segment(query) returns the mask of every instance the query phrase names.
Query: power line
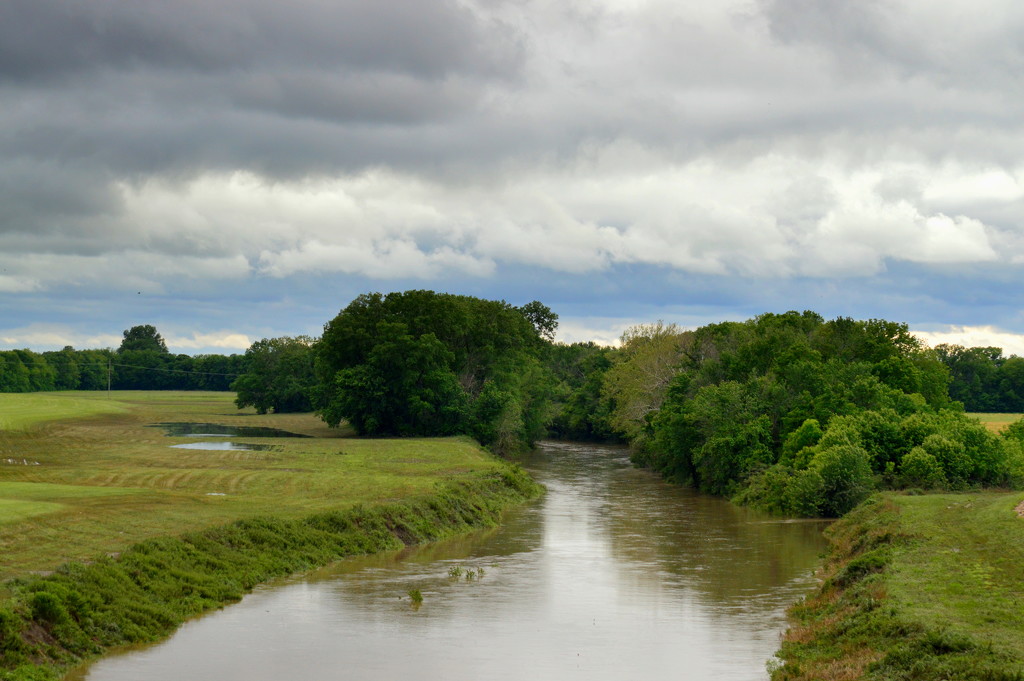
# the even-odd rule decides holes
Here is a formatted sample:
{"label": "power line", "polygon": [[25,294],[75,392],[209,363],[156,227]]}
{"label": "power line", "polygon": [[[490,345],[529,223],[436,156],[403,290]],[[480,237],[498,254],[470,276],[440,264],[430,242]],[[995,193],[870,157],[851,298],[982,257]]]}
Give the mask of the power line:
{"label": "power line", "polygon": [[187,370],[181,369],[169,369],[117,363],[110,363],[89,363],[81,364],[75,363],[79,367],[100,367],[105,368],[109,366],[116,367],[129,368],[168,373],[179,373],[193,375],[204,375],[237,377],[243,375],[242,373],[229,373]]}

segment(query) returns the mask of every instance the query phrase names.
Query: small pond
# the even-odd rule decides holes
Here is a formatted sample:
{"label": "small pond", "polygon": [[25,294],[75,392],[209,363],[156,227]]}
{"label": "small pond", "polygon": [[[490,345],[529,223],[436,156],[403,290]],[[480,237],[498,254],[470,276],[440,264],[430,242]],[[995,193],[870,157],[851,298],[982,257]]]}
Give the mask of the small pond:
{"label": "small pond", "polygon": [[274,438],[281,437],[292,438],[306,438],[310,436],[268,427],[246,426],[240,426],[206,423],[178,422],[156,423],[151,427],[160,427],[167,431],[167,435],[173,437],[223,437]]}

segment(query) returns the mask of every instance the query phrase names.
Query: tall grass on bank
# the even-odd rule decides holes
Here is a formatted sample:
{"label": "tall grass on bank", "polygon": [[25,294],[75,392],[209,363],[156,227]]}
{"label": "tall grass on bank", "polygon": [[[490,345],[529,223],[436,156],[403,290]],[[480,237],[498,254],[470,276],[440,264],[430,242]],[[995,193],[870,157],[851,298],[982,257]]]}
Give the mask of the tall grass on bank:
{"label": "tall grass on bank", "polygon": [[343,557],[385,550],[443,538],[496,523],[503,508],[540,494],[540,488],[519,468],[505,467],[499,470],[443,483],[430,495],[391,504],[358,507],[293,519],[266,517],[253,518],[176,537],[153,538],[134,545],[116,558],[104,557],[90,563],[68,563],[49,576],[14,580],[11,599],[0,606],[0,679],[7,681],[57,680],[67,668],[115,646],[156,640],[168,634],[186,619],[236,600],[252,587],[273,578],[320,566]]}
{"label": "tall grass on bank", "polygon": [[1024,581],[1024,521],[1013,512],[1022,495],[989,493],[965,495],[875,496],[841,519],[827,531],[832,547],[822,572],[821,589],[790,609],[792,625],[770,670],[773,681],[835,681],[859,679],[941,681],[1019,681],[1024,678],[1024,626],[1020,586]]}

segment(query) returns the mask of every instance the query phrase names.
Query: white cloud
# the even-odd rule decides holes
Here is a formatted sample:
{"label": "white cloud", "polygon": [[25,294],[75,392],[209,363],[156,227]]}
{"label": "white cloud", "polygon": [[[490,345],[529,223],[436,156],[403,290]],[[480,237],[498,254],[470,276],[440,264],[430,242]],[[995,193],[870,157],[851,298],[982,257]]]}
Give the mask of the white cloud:
{"label": "white cloud", "polygon": [[27,277],[4,275],[0,275],[0,293],[21,293],[39,290],[43,287],[37,279]]}
{"label": "white cloud", "polygon": [[[595,272],[614,264],[659,265],[688,272],[746,276],[868,276],[880,270],[888,259],[939,265],[1020,258],[1014,240],[1002,237],[998,256],[989,238],[1000,231],[967,214],[930,212],[924,197],[934,195],[927,163],[886,162],[860,167],[841,155],[815,160],[775,152],[736,162],[705,156],[681,165],[652,150],[619,142],[591,149],[571,164],[547,164],[509,173],[501,183],[440,181],[381,169],[329,179],[271,182],[249,173],[207,174],[183,185],[154,181],[137,186],[121,186],[127,212],[123,222],[141,226],[122,255],[104,254],[105,259],[141,257],[144,267],[114,267],[123,276],[245,277],[252,263],[265,274],[282,278],[303,272],[338,272],[375,278],[432,278],[452,271],[478,277],[492,276],[502,264],[524,264],[569,273]],[[947,163],[938,187],[956,177]],[[74,266],[57,268],[65,277],[76,271]]]}
{"label": "white cloud", "polygon": [[965,347],[997,347],[1002,348],[1006,356],[1012,355],[1024,356],[1024,334],[1010,332],[991,326],[966,326],[950,325],[938,331],[913,331],[914,334],[933,347],[940,344],[959,345]]}
{"label": "white cloud", "polygon": [[0,330],[0,344],[9,349],[30,348],[37,351],[58,350],[71,345],[77,349],[112,348],[118,347],[122,340],[121,335],[84,333],[63,325],[48,323],[33,323],[26,326]]}
{"label": "white cloud", "polygon": [[191,351],[198,350],[208,350],[212,348],[221,350],[245,351],[252,345],[252,341],[246,335],[230,331],[217,331],[206,333],[193,332],[190,336],[168,335],[164,337],[169,350],[173,352],[183,350]]}
{"label": "white cloud", "polygon": [[568,344],[579,342],[592,342],[606,346],[618,346],[624,330],[641,322],[635,319],[595,317],[568,317],[559,319],[559,324],[556,335],[556,341]]}

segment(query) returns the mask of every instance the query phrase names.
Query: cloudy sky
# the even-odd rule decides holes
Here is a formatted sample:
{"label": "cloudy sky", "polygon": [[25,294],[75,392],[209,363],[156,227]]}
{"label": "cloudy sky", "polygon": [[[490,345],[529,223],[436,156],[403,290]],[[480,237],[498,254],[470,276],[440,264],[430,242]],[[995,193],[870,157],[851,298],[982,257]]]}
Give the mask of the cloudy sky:
{"label": "cloudy sky", "polygon": [[523,303],[538,298],[560,314],[562,340],[614,340],[628,324],[660,319],[690,326],[792,309],[907,322],[934,342],[997,345],[1024,355],[1024,5],[1012,0],[381,0],[1,0],[0,5],[0,348],[116,347],[128,326],[154,323],[176,352],[239,352],[261,337],[320,333],[323,325],[360,292],[427,288]]}

